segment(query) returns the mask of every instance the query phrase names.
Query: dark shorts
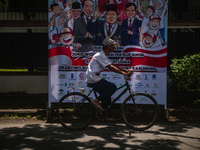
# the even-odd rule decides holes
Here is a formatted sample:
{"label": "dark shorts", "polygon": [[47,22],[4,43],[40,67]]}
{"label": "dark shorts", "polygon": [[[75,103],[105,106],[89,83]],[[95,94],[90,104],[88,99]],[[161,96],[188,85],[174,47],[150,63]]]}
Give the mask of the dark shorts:
{"label": "dark shorts", "polygon": [[91,87],[100,94],[97,98],[98,100],[102,102],[102,106],[105,107],[111,103],[111,97],[115,92],[117,89],[116,85],[112,83],[107,81],[108,80],[102,79],[101,80],[95,83],[88,83],[88,86]]}

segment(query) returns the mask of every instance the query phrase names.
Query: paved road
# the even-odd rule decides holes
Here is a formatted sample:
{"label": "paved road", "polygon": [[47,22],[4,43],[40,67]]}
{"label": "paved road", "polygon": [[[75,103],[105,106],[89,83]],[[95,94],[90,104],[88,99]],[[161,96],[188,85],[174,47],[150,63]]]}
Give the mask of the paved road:
{"label": "paved road", "polygon": [[95,123],[86,129],[82,131],[69,131],[65,129],[57,123],[48,123],[45,121],[16,121],[8,120],[4,121],[0,120],[0,150],[11,150],[15,149],[20,150],[43,150],[41,149],[50,150],[77,150],[81,149],[88,150],[116,149],[125,150],[147,150],[195,150],[200,149],[200,123],[183,123],[163,121],[159,122],[151,128],[143,132],[132,132],[130,136],[130,131],[123,123],[119,122],[103,124],[104,123]]}

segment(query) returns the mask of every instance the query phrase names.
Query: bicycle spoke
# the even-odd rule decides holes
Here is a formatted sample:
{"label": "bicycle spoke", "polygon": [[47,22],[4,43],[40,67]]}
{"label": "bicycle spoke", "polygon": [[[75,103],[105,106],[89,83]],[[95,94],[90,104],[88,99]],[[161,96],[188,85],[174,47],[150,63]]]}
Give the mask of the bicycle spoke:
{"label": "bicycle spoke", "polygon": [[135,93],[135,95],[133,96],[131,96],[124,101],[122,105],[122,116],[127,126],[135,130],[141,131],[149,128],[153,125],[157,117],[158,111],[158,107],[157,103],[154,98],[149,95],[145,93]]}
{"label": "bicycle spoke", "polygon": [[71,93],[69,94],[68,94],[61,99],[58,105],[58,117],[62,125],[67,128],[71,130],[80,130],[86,127],[87,127],[91,120],[93,115],[93,108],[91,104],[89,103],[90,101],[86,96],[79,93]]}

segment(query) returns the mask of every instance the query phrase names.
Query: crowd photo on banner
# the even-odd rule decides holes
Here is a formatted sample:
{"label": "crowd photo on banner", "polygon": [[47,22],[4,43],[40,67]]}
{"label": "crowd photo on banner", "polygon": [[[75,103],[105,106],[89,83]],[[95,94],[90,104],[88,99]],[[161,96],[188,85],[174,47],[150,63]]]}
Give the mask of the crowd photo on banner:
{"label": "crowd photo on banner", "polygon": [[[133,69],[134,73],[131,83],[134,91],[146,92],[155,97],[159,104],[166,104],[166,83],[167,61],[167,32],[168,10],[168,0],[48,0],[48,33],[49,40],[48,47],[49,51],[48,55],[49,63],[49,102],[57,102],[65,94],[73,91],[78,87],[88,88],[84,82],[84,77],[87,66],[93,55],[103,49],[102,43],[104,39],[108,37],[112,39],[116,42],[115,47],[115,51],[108,56],[113,61],[111,62],[127,69]],[[110,80],[118,86],[123,83],[124,77],[106,70],[100,75],[104,78]]]}

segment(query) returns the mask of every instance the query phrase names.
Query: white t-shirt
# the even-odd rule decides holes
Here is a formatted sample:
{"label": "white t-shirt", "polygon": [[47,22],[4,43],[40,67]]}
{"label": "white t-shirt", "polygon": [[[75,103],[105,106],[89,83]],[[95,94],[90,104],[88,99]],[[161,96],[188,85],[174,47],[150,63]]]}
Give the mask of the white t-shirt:
{"label": "white t-shirt", "polygon": [[142,33],[147,33],[149,29],[149,18],[148,18],[142,13],[141,12],[141,16],[143,16],[142,25]]}
{"label": "white t-shirt", "polygon": [[85,75],[85,82],[88,83],[95,83],[101,80],[103,78],[100,75],[100,73],[104,68],[112,63],[110,59],[107,57],[103,51],[96,53],[92,58],[88,66],[88,68]]}

